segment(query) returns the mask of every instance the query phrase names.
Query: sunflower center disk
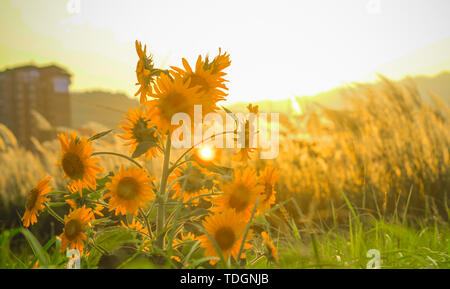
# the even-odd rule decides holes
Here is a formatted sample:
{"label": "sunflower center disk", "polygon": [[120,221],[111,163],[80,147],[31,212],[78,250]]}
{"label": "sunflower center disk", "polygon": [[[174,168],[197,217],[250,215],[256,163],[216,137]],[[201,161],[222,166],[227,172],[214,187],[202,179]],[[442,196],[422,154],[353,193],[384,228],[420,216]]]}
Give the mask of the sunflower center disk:
{"label": "sunflower center disk", "polygon": [[84,166],[82,161],[78,155],[74,153],[68,152],[63,157],[62,162],[62,166],[64,171],[67,175],[68,176],[73,179],[81,179],[84,173]]}
{"label": "sunflower center disk", "polygon": [[197,91],[202,92],[209,91],[209,85],[205,78],[202,77],[196,74],[192,74],[191,76],[191,80],[190,87],[194,87],[199,86],[199,90]]}
{"label": "sunflower center disk", "polygon": [[126,178],[121,179],[118,184],[117,187],[117,193],[119,197],[126,200],[130,200],[135,199],[138,193],[139,189],[139,185],[137,181],[133,178],[129,177],[124,177]]}
{"label": "sunflower center disk", "polygon": [[235,239],[236,237],[232,228],[228,227],[220,227],[216,232],[214,238],[222,251],[231,249],[236,240]]}
{"label": "sunflower center disk", "polygon": [[203,187],[203,175],[195,168],[193,168],[193,171],[189,173],[186,179],[186,183],[183,183],[183,181],[182,181],[182,185],[184,185],[184,190],[189,193],[194,193],[200,191]]}
{"label": "sunflower center disk", "polygon": [[241,186],[236,189],[234,193],[232,193],[229,199],[229,203],[230,207],[235,209],[238,212],[244,211],[248,206],[249,204],[249,196],[248,189],[242,186]]}
{"label": "sunflower center disk", "polygon": [[191,108],[188,102],[188,98],[184,95],[181,93],[175,92],[171,92],[171,93],[166,96],[168,97],[163,98],[159,107],[167,120],[170,121],[173,115],[177,113],[182,112],[189,113],[191,109]]}
{"label": "sunflower center disk", "polygon": [[26,206],[25,206],[27,210],[31,210],[34,206],[37,200],[39,192],[39,190],[35,189],[35,188],[31,190],[29,194],[26,202]]}
{"label": "sunflower center disk", "polygon": [[142,118],[140,118],[136,123],[132,130],[133,135],[137,142],[142,142],[146,141],[155,142],[156,144],[157,138],[155,135],[155,129],[153,128],[149,128],[147,123],[150,123]]}
{"label": "sunflower center disk", "polygon": [[72,240],[76,238],[81,231],[81,225],[79,221],[77,220],[71,220],[66,224],[65,229],[65,234],[67,238],[67,239]]}

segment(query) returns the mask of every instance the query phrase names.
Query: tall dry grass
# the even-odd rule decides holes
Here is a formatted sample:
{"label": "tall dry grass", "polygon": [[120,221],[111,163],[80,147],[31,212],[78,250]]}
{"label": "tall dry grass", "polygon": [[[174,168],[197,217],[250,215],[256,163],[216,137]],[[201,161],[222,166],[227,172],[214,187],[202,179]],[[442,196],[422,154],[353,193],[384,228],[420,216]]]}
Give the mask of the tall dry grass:
{"label": "tall dry grass", "polygon": [[450,138],[449,107],[437,95],[432,95],[433,104],[425,103],[414,84],[402,86],[382,77],[381,83],[374,85],[357,85],[347,97],[351,103],[351,107],[344,111],[331,110],[320,106],[293,120],[284,120],[285,130],[279,157],[274,161],[283,173],[279,182],[279,199],[295,199],[298,207],[291,203],[289,213],[300,222],[306,222],[344,218],[348,218],[347,206],[344,200],[344,194],[355,205],[361,214],[371,214],[375,216],[390,216],[398,220],[409,217],[441,218],[448,219],[448,197],[450,185],[450,167],[449,158]]}

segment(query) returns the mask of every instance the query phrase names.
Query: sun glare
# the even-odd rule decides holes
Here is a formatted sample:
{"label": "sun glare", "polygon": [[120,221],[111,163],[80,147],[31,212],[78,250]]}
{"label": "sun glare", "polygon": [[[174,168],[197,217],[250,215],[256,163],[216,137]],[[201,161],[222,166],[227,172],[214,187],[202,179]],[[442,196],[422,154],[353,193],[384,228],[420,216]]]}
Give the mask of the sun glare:
{"label": "sun glare", "polygon": [[295,114],[300,115],[302,114],[302,111],[300,105],[297,100],[295,96],[291,96],[291,104],[292,108],[295,113]]}
{"label": "sun glare", "polygon": [[202,159],[208,161],[213,159],[214,157],[214,149],[209,146],[204,146],[199,150],[200,154],[199,154]]}

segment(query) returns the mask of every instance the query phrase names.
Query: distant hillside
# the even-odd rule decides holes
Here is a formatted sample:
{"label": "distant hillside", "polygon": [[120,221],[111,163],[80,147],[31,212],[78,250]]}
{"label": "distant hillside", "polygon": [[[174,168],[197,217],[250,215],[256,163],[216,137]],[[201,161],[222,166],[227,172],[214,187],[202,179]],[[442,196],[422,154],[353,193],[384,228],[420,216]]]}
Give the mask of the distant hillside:
{"label": "distant hillside", "polygon": [[[430,100],[429,92],[432,92],[441,97],[446,103],[450,104],[450,71],[445,71],[433,76],[418,76],[405,78],[399,81],[402,84],[408,85],[414,82],[418,88],[421,95],[426,102]],[[343,96],[352,88],[348,87],[340,87],[312,96],[307,96],[295,97],[303,109],[307,108],[315,103],[317,103],[326,107],[336,109],[345,107],[346,103]],[[284,113],[293,113],[292,101],[289,99],[283,99],[285,100],[273,101],[267,100],[254,103],[259,106],[260,111],[270,111]],[[248,103],[240,102],[229,105],[225,106],[233,111],[244,111]],[[378,83],[370,83],[376,86]]]}
{"label": "distant hillside", "polygon": [[72,126],[78,128],[92,122],[96,122],[103,125],[108,128],[117,128],[123,114],[127,112],[132,106],[137,106],[138,104],[137,100],[132,99],[121,93],[114,93],[103,91],[90,91],[92,92],[71,93],[72,117]]}
{"label": "distant hillside", "polygon": [[[424,96],[426,101],[429,99],[429,92],[432,92],[437,95],[441,97],[446,103],[450,104],[450,71],[446,71],[434,76],[430,77],[426,76],[421,76],[413,77],[410,79],[416,83],[422,96]],[[407,79],[402,81],[409,81]]]}
{"label": "distant hillside", "polygon": [[[138,101],[130,98],[125,94],[102,91],[90,91],[92,92],[72,93],[72,122],[74,128],[78,128],[93,122],[99,123],[108,128],[117,128],[122,116],[130,107],[138,105]],[[407,84],[412,82],[416,83],[419,90],[425,101],[429,100],[429,91],[438,95],[450,105],[450,72],[446,71],[434,76],[418,76],[406,78],[400,81],[400,83]],[[296,98],[300,105],[302,110],[306,110],[315,103],[331,108],[340,108],[345,107],[344,94],[349,91],[350,87],[340,87],[312,96],[305,96]],[[289,114],[294,112],[292,104],[292,100],[288,99],[276,101],[264,100],[254,104],[259,105],[260,111],[269,111]],[[248,103],[241,102],[227,105],[225,106],[234,112],[244,111]]]}

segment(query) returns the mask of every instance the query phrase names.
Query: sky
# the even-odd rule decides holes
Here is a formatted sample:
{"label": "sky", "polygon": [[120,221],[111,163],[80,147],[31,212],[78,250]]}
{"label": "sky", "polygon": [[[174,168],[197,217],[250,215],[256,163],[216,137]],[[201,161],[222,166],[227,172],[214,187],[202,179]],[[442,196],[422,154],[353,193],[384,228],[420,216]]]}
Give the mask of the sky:
{"label": "sky", "polygon": [[400,78],[406,75],[431,74],[450,68],[450,0],[357,0],[235,1],[191,0],[187,1],[85,0],[1,0],[0,5],[0,70],[31,62],[38,65],[56,63],[68,69],[73,75],[71,89],[77,91],[99,88],[114,91],[122,91],[132,96],[136,90],[135,69],[137,58],[134,45],[136,39],[147,45],[158,67],[181,66],[181,57],[186,58],[193,67],[199,54],[215,57],[220,47],[231,55],[232,64],[228,69],[229,102],[242,101],[275,100],[315,94],[356,81],[372,81],[376,72],[392,78]]}

